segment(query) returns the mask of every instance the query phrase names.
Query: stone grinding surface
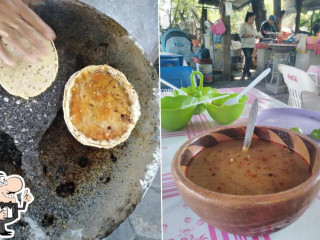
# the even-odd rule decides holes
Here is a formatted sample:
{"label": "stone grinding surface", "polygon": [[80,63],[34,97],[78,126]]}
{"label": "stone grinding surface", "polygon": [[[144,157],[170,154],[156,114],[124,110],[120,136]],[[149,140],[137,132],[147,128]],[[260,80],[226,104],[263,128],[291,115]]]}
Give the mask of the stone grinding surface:
{"label": "stone grinding surface", "polygon": [[[4,89],[0,88],[0,161],[5,163],[0,166],[8,174],[17,173],[23,176],[35,197],[35,201],[30,206],[25,218],[15,225],[16,239],[36,239],[43,235],[53,239],[63,238],[68,239],[91,239],[104,237],[111,233],[132,211],[139,202],[145,191],[141,186],[140,180],[144,180],[147,164],[158,164],[154,155],[159,145],[158,139],[159,111],[157,100],[153,94],[158,85],[156,72],[125,30],[111,19],[93,9],[75,1],[62,1],[52,0],[33,8],[57,33],[56,46],[59,58],[59,71],[56,79],[52,86],[40,96],[27,100],[9,95]],[[141,117],[128,140],[124,143],[110,150],[104,150],[83,146],[76,141],[67,130],[60,111],[64,85],[72,74],[87,65],[105,63],[122,71],[133,85],[139,96],[142,112]]]}

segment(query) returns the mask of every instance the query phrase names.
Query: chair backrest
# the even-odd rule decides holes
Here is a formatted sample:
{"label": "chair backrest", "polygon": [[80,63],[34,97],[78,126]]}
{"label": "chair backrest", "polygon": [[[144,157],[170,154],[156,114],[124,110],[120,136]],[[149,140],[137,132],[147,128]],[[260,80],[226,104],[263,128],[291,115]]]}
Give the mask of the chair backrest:
{"label": "chair backrest", "polygon": [[284,80],[288,88],[289,92],[289,100],[288,105],[297,108],[301,108],[301,97],[302,91],[315,92],[319,91],[319,88],[306,72],[300,69],[290,66],[282,64],[279,64],[278,67],[279,70],[283,75]]}
{"label": "chair backrest", "polygon": [[[165,80],[175,86],[179,88],[182,87],[187,87],[191,86],[190,77],[190,76],[193,71],[193,69],[191,67],[187,66],[179,66],[177,67],[168,67],[160,68],[160,74],[161,78]],[[161,89],[171,89],[165,85],[161,84]]]}

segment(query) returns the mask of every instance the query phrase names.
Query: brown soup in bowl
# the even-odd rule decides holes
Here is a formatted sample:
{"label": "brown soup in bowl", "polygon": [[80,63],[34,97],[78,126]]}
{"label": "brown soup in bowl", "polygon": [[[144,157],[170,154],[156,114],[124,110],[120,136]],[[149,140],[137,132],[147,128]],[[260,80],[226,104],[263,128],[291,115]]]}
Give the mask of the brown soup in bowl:
{"label": "brown soup in bowl", "polygon": [[192,160],[186,171],[186,177],[197,185],[206,189],[222,193],[238,195],[252,195],[269,194],[284,191],[292,188],[300,184],[310,177],[309,165],[302,157],[287,147],[268,141],[253,139],[248,152],[242,151],[243,139],[232,140],[221,142],[213,147],[202,149]]}
{"label": "brown soup in bowl", "polygon": [[[247,126],[239,126],[228,126],[211,129],[189,140],[178,149],[172,162],[172,175],[181,196],[190,208],[207,223],[223,231],[239,235],[250,236],[265,235],[283,228],[295,221],[304,212],[314,199],[320,188],[320,147],[308,137],[293,131],[274,127],[256,126],[254,132],[252,146],[248,153],[242,153],[241,148]],[[193,164],[197,165],[197,161],[208,161],[211,153],[216,160],[197,170],[198,173],[194,174],[192,168]],[[206,174],[203,178],[207,182],[201,187],[202,181],[198,182],[190,176]],[[214,180],[220,178],[219,184],[215,185]],[[251,153],[253,149],[257,150],[256,154]],[[221,157],[216,157],[221,150]],[[263,150],[262,154],[258,154],[260,150]],[[217,151],[211,150],[217,147]],[[232,153],[231,148],[235,148]]]}

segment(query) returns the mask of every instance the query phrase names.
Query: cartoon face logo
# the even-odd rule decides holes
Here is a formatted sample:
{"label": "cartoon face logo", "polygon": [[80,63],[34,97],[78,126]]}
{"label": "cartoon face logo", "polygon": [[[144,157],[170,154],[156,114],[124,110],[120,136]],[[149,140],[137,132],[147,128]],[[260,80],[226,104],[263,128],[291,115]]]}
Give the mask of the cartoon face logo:
{"label": "cartoon face logo", "polygon": [[[21,176],[17,175],[11,175],[7,177],[4,172],[0,171],[0,237],[5,238],[12,238],[14,235],[14,230],[8,231],[6,227],[18,221],[20,217],[21,212],[26,212],[29,204],[33,202],[33,197],[30,192],[29,188],[25,188],[24,180]],[[20,193],[22,193],[21,201],[19,203],[18,196],[16,196]]]}

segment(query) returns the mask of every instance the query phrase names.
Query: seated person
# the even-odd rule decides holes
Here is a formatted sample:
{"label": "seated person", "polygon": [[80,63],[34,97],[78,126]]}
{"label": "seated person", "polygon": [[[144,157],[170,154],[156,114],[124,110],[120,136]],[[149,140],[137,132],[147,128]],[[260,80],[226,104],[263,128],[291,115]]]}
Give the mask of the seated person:
{"label": "seated person", "polygon": [[270,32],[274,32],[274,33],[276,32],[276,28],[274,24],[276,21],[276,17],[274,15],[270,15],[267,21],[264,21],[261,26],[260,31],[262,34],[264,38],[273,37],[268,35]]}

